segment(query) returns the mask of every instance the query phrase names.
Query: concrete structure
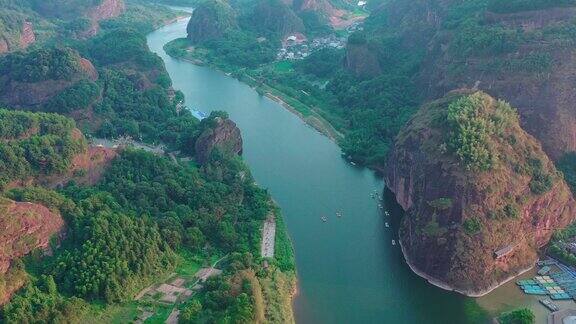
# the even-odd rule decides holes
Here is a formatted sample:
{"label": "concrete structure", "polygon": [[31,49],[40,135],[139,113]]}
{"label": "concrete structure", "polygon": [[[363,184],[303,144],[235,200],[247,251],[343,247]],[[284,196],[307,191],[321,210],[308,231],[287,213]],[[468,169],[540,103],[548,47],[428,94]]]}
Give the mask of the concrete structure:
{"label": "concrete structure", "polygon": [[576,310],[572,309],[565,309],[550,314],[548,317],[548,324],[576,324]]}

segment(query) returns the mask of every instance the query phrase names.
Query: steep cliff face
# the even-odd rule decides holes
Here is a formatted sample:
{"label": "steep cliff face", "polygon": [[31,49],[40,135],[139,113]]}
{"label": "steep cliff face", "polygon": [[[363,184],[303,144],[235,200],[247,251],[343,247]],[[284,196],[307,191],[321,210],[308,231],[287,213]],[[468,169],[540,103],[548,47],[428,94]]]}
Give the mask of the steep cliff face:
{"label": "steep cliff face", "polygon": [[351,43],[349,42],[346,47],[345,68],[350,71],[355,75],[361,77],[374,77],[379,75],[382,71],[376,52],[366,43]]}
{"label": "steep cliff face", "polygon": [[503,37],[501,41],[491,40],[482,45],[475,39],[469,44],[459,33],[449,32],[435,38],[430,44],[426,68],[421,75],[422,83],[428,86],[430,97],[438,97],[450,89],[475,86],[492,95],[506,100],[519,109],[525,129],[541,141],[544,149],[553,159],[557,159],[567,152],[576,151],[576,110],[573,105],[576,95],[574,90],[576,67],[576,47],[564,31],[575,27],[573,18],[576,13],[576,8],[551,8],[545,10],[498,14],[486,10],[479,23],[482,27],[469,27],[470,31],[492,38]]}
{"label": "steep cliff face", "polygon": [[395,193],[397,201],[408,212],[400,228],[401,243],[406,259],[414,271],[438,286],[472,296],[477,296],[487,293],[504,281],[532,266],[537,258],[537,249],[548,242],[553,231],[566,225],[576,218],[576,207],[568,187],[534,138],[521,129],[516,112],[503,102],[499,102],[484,93],[456,93],[422,108],[399,135],[390,159],[386,177],[387,186]]}
{"label": "steep cliff face", "polygon": [[198,163],[203,164],[209,161],[210,156],[215,149],[216,149],[225,154],[237,155],[242,153],[242,140],[239,128],[238,128],[234,122],[229,119],[220,117],[211,117],[207,120],[203,120],[204,128],[200,135],[197,139],[195,145],[195,156]]}
{"label": "steep cliff face", "polygon": [[98,21],[112,18],[117,17],[124,12],[125,8],[125,4],[123,0],[103,0],[100,4],[88,10],[87,16],[94,21]]}
{"label": "steep cliff face", "polygon": [[86,15],[91,21],[91,26],[84,34],[84,36],[92,36],[98,33],[99,29],[99,21],[112,18],[117,17],[124,12],[125,8],[125,4],[123,0],[102,0],[102,2],[98,5],[89,9]]}
{"label": "steep cliff face", "polygon": [[89,28],[83,32],[80,36],[87,37],[95,35],[99,29],[99,21],[116,17],[123,13],[125,9],[125,4],[123,0],[55,0],[51,1],[37,0],[32,0],[32,7],[40,16],[50,19],[55,18],[66,21],[70,21],[81,18],[88,19],[90,23]]}
{"label": "steep cliff face", "polygon": [[49,247],[50,239],[62,231],[64,224],[63,220],[59,213],[54,212],[43,206],[38,204],[23,202],[17,202],[4,198],[0,198],[0,228],[2,228],[2,234],[0,238],[0,274],[6,273],[13,259],[26,255],[36,248],[45,249]]}
{"label": "steep cliff face", "polygon": [[[0,54],[19,49],[25,49],[30,45],[35,42],[36,39],[32,22],[25,21],[21,23],[21,27],[11,31],[9,30],[0,30]],[[0,26],[2,23],[0,20]],[[8,40],[12,38],[12,41]]]}
{"label": "steep cliff face", "polygon": [[272,32],[284,36],[292,33],[304,31],[304,25],[302,21],[294,12],[290,7],[279,0],[261,0],[256,6],[252,14],[248,17],[250,25],[254,26],[258,32],[266,34]]}
{"label": "steep cliff face", "polygon": [[218,0],[211,0],[199,4],[194,11],[187,27],[188,39],[195,44],[207,40],[220,38],[229,30],[237,27],[236,17],[234,11],[228,3]]}

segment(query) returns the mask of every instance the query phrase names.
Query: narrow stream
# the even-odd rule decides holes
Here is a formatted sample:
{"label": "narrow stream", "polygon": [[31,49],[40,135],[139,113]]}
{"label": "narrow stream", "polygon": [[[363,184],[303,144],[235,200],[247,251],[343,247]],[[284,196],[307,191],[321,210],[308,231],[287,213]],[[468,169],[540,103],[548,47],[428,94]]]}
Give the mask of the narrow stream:
{"label": "narrow stream", "polygon": [[[248,86],[215,70],[170,58],[163,50],[163,45],[176,38],[185,36],[187,20],[180,20],[148,35],[148,44],[163,60],[176,88],[184,93],[188,107],[208,113],[212,110],[225,110],[241,129],[244,142],[244,157],[258,183],[269,191],[281,207],[295,248],[300,292],[293,303],[297,323],[470,323],[470,310],[475,309],[475,302],[471,299],[433,287],[411,272],[405,263],[398,245],[392,245],[392,240],[396,238],[397,224],[382,213],[370,193],[383,191],[384,181],[369,170],[353,166],[341,158],[341,151],[337,145],[306,125],[298,118],[268,98],[260,96]],[[335,217],[338,210],[343,214],[341,218]],[[327,223],[321,220],[322,215],[327,217]]]}

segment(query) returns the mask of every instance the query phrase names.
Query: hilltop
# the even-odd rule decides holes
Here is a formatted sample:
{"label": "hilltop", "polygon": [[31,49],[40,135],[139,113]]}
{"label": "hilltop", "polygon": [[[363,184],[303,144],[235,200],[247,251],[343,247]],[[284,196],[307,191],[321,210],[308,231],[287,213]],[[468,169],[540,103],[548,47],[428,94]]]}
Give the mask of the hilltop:
{"label": "hilltop", "polygon": [[521,129],[517,112],[505,102],[497,100],[482,92],[456,92],[422,107],[399,134],[392,152],[386,176],[387,185],[396,195],[397,200],[407,213],[400,230],[400,237],[405,257],[415,271],[435,284],[447,289],[453,289],[467,295],[478,296],[489,292],[503,282],[535,264],[538,249],[547,243],[555,230],[564,227],[576,218],[576,206],[567,185],[536,139]]}

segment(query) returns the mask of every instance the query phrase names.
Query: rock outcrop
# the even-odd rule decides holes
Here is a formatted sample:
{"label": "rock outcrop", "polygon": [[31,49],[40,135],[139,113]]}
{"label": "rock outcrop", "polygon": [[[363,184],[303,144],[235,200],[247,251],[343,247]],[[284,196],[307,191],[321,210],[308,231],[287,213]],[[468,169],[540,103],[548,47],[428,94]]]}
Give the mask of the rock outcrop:
{"label": "rock outcrop", "polygon": [[125,4],[123,0],[103,0],[100,4],[94,7],[89,9],[86,15],[91,22],[91,27],[82,35],[87,36],[92,36],[98,33],[99,29],[99,21],[103,20],[117,17],[123,13],[125,9]]}
{"label": "rock outcrop", "polygon": [[[89,80],[94,81],[98,78],[98,74],[92,63],[88,60],[82,57],[75,51],[68,49],[54,49],[53,59],[57,61],[59,56],[68,55],[70,60],[69,65],[72,72],[65,77],[57,78],[48,77],[31,80],[16,74],[8,73],[0,75],[0,103],[6,106],[16,108],[35,108],[45,103],[56,95],[69,88],[81,80]],[[31,52],[24,56],[15,56],[14,64],[18,64],[35,59],[35,52]],[[47,68],[52,68],[55,62],[45,62]],[[62,64],[60,60],[56,63]],[[5,58],[8,61],[12,58]],[[10,70],[10,66],[5,67]]]}
{"label": "rock outcrop", "polygon": [[87,16],[94,21],[99,21],[112,18],[117,17],[123,13],[125,9],[125,4],[123,0],[103,0],[100,4],[88,10]]}
{"label": "rock outcrop", "polygon": [[201,164],[208,162],[213,151],[216,149],[225,154],[237,155],[242,153],[242,140],[239,128],[238,128],[234,122],[227,118],[219,117],[210,117],[202,121],[205,125],[203,130],[195,142],[195,157],[197,162]]}
{"label": "rock outcrop", "polygon": [[187,27],[188,39],[194,44],[196,44],[208,40],[221,38],[227,31],[237,27],[236,17],[234,11],[227,2],[219,0],[211,0],[199,4],[194,11]]}
{"label": "rock outcrop", "polygon": [[24,22],[22,28],[22,30],[20,38],[20,48],[24,49],[35,42],[36,39],[32,23],[28,22]]}
{"label": "rock outcrop", "polygon": [[64,226],[64,222],[59,213],[50,210],[44,206],[37,204],[25,202],[17,202],[4,198],[0,198],[0,228],[2,228],[2,234],[0,238],[0,274],[6,273],[13,259],[21,257],[29,253],[36,248],[45,249],[49,248],[50,239],[61,232]]}
{"label": "rock outcrop", "polygon": [[[449,34],[434,39],[429,45],[428,58],[424,65],[426,69],[422,73],[422,84],[428,86],[430,98],[441,96],[451,89],[474,86],[496,97],[504,99],[519,109],[523,126],[528,132],[540,140],[546,153],[555,160],[567,152],[576,151],[576,111],[573,104],[576,100],[575,84],[576,80],[576,47],[563,40],[564,34],[560,31],[549,34],[551,30],[559,30],[572,26],[576,7],[574,8],[552,8],[544,10],[518,12],[507,14],[485,13],[481,23],[485,33],[493,33],[500,30],[514,33],[505,40],[509,48],[493,51],[488,55],[475,51],[459,59],[452,49],[459,40],[454,38]],[[530,42],[522,42],[515,38],[529,38]],[[456,61],[458,61],[458,72],[453,71]]]}
{"label": "rock outcrop", "polygon": [[263,34],[267,34],[271,32],[279,34],[283,36],[304,31],[304,25],[302,21],[289,6],[279,0],[260,0],[249,17],[250,24]]}
{"label": "rock outcrop", "polygon": [[3,280],[0,283],[0,305],[6,303],[14,293],[26,283],[26,275],[19,265],[14,268],[13,261],[16,259],[26,255],[36,249],[48,250],[52,238],[63,234],[64,221],[58,212],[52,211],[40,204],[24,202],[16,202],[6,198],[0,197],[0,227],[2,231],[0,238],[0,276]]}
{"label": "rock outcrop", "polygon": [[398,136],[390,158],[386,179],[387,186],[395,193],[397,201],[407,212],[400,229],[400,238],[405,258],[415,272],[438,286],[472,296],[480,296],[532,266],[537,259],[537,249],[548,242],[554,230],[564,227],[576,218],[576,207],[568,187],[537,141],[520,127],[517,114],[509,105],[480,92],[452,93],[445,98],[422,107]]}
{"label": "rock outcrop", "polygon": [[346,47],[345,68],[350,71],[355,75],[359,77],[374,77],[379,75],[382,71],[376,52],[366,43],[351,43],[349,42]]}
{"label": "rock outcrop", "polygon": [[[11,32],[9,30],[5,30],[2,32],[0,32],[0,54],[19,49],[24,49],[35,42],[36,39],[32,22],[23,21],[20,29],[12,31],[12,36],[7,34]],[[13,40],[9,42],[9,38]],[[2,23],[0,20],[0,24]]]}

